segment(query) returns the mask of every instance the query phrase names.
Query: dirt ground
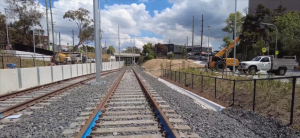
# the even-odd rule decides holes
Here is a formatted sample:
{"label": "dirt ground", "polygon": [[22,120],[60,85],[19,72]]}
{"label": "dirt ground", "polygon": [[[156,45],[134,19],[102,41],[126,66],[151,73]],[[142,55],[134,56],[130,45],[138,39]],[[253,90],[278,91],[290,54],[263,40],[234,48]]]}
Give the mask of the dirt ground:
{"label": "dirt ground", "polygon": [[143,65],[145,68],[145,70],[155,76],[159,77],[161,74],[161,67],[170,69],[170,62],[171,64],[171,69],[174,70],[178,70],[184,68],[204,68],[204,66],[193,62],[195,61],[193,60],[175,59],[174,60],[164,59],[153,59],[144,63]]}

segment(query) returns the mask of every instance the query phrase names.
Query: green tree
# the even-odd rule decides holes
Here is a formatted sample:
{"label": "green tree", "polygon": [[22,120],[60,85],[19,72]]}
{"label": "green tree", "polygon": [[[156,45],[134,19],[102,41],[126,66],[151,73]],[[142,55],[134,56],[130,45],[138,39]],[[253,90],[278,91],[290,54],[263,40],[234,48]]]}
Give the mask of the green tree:
{"label": "green tree", "polygon": [[91,46],[88,46],[84,45],[78,49],[85,51],[86,49],[85,48],[87,47],[87,52],[95,52],[95,48]]}
{"label": "green tree", "polygon": [[4,1],[8,4],[7,11],[8,18],[14,19],[15,20],[13,23],[9,25],[10,29],[9,30],[10,34],[9,39],[10,37],[10,43],[19,43],[27,45],[31,45],[33,44],[32,39],[32,31],[34,26],[37,26],[42,27],[40,21],[43,17],[43,12],[36,10],[39,8],[39,4],[37,3],[33,0],[6,0]]}
{"label": "green tree", "polygon": [[65,13],[63,17],[64,19],[66,18],[70,20],[68,21],[75,22],[78,28],[79,34],[78,36],[79,40],[78,44],[76,45],[75,46],[73,50],[76,51],[77,51],[79,45],[80,45],[84,42],[90,42],[94,40],[93,36],[94,32],[93,25],[92,26],[93,19],[90,19],[90,13],[87,9],[81,8],[75,11],[71,10],[70,10],[66,12]]}
{"label": "green tree", "polygon": [[108,47],[107,52],[108,54],[112,53],[112,54],[116,52],[113,46],[112,45]]}
{"label": "green tree", "polygon": [[223,43],[220,48],[228,47],[231,43],[231,41],[230,36],[224,36],[223,39]]}
{"label": "green tree", "polygon": [[148,44],[144,44],[142,53],[144,57],[144,60],[149,60],[155,58],[155,56],[156,56],[154,51],[152,50],[154,49],[152,45],[152,43],[146,43]]}
{"label": "green tree", "polygon": [[275,20],[275,24],[278,28],[279,32],[279,41],[283,44],[282,49],[283,50],[289,55],[297,55],[297,57],[299,57],[300,49],[299,50],[300,44],[300,23],[299,25],[300,18],[300,14],[299,12],[291,11],[289,12],[288,12],[282,16],[276,16]]}
{"label": "green tree", "polygon": [[[226,25],[222,30],[225,32],[227,32],[233,35],[232,39],[234,39],[234,34],[235,14],[233,13],[231,13],[228,18],[224,21],[226,24]],[[237,22],[236,24],[237,34],[241,33],[241,29],[243,22],[244,16],[243,18],[242,12],[241,14],[238,10],[237,15]]]}

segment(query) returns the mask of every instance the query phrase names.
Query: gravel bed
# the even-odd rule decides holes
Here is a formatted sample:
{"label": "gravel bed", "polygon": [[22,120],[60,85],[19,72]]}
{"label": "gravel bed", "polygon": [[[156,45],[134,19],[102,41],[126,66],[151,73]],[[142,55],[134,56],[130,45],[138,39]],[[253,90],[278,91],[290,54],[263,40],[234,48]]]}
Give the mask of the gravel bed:
{"label": "gravel bed", "polygon": [[160,82],[155,78],[148,74],[136,68],[136,70],[159,95],[171,106],[192,129],[196,133],[202,138],[214,137],[231,138],[241,138],[248,137],[255,138],[272,137],[289,138],[296,138],[300,137],[299,133],[296,132],[281,124],[275,120],[269,119],[249,111],[244,111],[240,109],[226,109],[222,112],[217,112],[209,110],[203,108],[199,105],[195,103],[192,99],[182,94],[177,92],[166,85]]}
{"label": "gravel bed", "polygon": [[15,124],[9,125],[5,127],[0,130],[0,138],[54,138],[58,137],[59,138],[63,138],[62,132],[69,127],[72,122],[76,122],[75,119],[79,116],[82,111],[84,111],[88,104],[88,102],[93,102],[96,96],[98,99],[103,96],[108,90],[111,84],[116,81],[117,78],[120,74],[120,72],[116,73],[110,74],[104,76],[102,80],[106,82],[106,85],[100,86],[99,85],[93,86],[86,85],[69,90],[72,92],[68,95],[61,98],[56,101],[51,102],[51,104],[41,109],[37,109],[29,116],[21,119],[17,122]]}

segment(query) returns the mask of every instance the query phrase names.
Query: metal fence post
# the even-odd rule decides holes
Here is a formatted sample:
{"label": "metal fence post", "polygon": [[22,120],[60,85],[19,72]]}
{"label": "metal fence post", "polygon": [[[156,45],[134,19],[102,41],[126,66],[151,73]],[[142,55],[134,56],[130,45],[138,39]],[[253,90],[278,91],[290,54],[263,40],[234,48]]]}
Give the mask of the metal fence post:
{"label": "metal fence post", "polygon": [[181,75],[179,70],[179,84],[180,82],[180,75]]}
{"label": "metal fence post", "polygon": [[44,57],[42,54],[44,65],[45,67],[45,62]]}
{"label": "metal fence post", "polygon": [[185,73],[185,87],[186,85],[186,71]]}
{"label": "metal fence post", "polygon": [[176,79],[177,71],[175,71],[175,81],[176,83]]}
{"label": "metal fence post", "polygon": [[215,98],[217,98],[217,93],[216,95],[217,91],[216,88],[217,82],[217,78],[215,76],[214,80],[215,78],[215,91],[214,89],[215,93],[214,96],[215,94]]}
{"label": "metal fence post", "polygon": [[296,81],[296,77],[293,77],[293,83],[292,96],[291,105],[290,120],[290,125],[294,124],[293,123],[293,118],[294,108],[295,94],[295,89]]}
{"label": "metal fence post", "polygon": [[191,73],[192,77],[192,90],[193,88],[193,81],[194,75],[195,74]]}
{"label": "metal fence post", "polygon": [[236,104],[235,103],[235,88],[236,80],[233,80],[234,84],[233,85],[233,93],[232,97],[233,95],[232,100],[233,101],[232,105]]}
{"label": "metal fence post", "polygon": [[255,107],[256,95],[256,85],[257,81],[258,80],[254,79],[254,85],[253,98],[253,111],[255,111]]}
{"label": "metal fence post", "polygon": [[204,81],[203,76],[201,76],[201,92],[203,92],[203,87],[204,83],[203,85]]}

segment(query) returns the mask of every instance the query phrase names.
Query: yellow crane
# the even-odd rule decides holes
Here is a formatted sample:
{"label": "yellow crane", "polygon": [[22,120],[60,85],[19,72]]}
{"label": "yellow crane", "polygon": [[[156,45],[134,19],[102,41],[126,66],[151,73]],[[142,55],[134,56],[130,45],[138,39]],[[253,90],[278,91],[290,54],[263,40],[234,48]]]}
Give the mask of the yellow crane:
{"label": "yellow crane", "polygon": [[[234,59],[232,58],[223,57],[224,53],[225,54],[227,55],[228,51],[234,48],[234,39],[229,46],[224,48],[215,55],[209,57],[208,68],[210,69],[214,69],[218,71],[223,71],[226,67],[227,66],[232,72],[233,68],[233,63]],[[242,34],[240,37],[235,38],[236,44],[241,41],[239,40],[242,38]],[[235,60],[235,65],[236,69],[237,69],[239,62],[236,58]]]}

